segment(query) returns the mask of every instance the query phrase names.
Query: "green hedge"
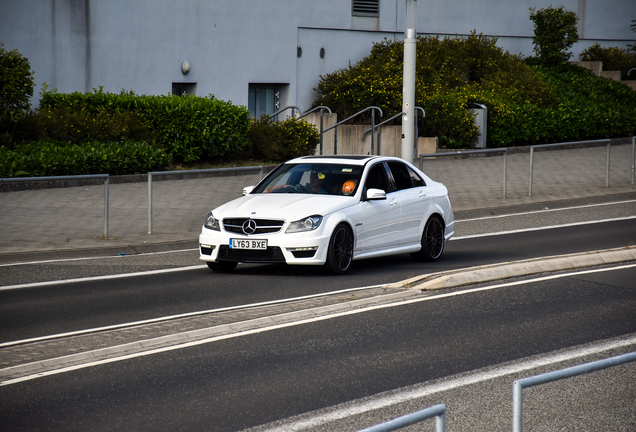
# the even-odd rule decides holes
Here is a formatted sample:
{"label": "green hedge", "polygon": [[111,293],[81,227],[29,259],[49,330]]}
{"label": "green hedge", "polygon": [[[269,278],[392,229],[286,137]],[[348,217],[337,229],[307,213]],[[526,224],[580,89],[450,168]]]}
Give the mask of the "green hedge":
{"label": "green hedge", "polygon": [[95,142],[86,142],[81,144],[40,142],[23,144],[12,150],[0,146],[0,178],[72,175],[105,174],[116,175],[142,173],[163,169],[172,163],[171,156],[163,150],[142,142],[125,141],[105,143]]}
{"label": "green hedge", "polygon": [[92,93],[81,93],[59,94],[54,91],[43,91],[39,109],[55,111],[63,107],[72,112],[86,111],[90,115],[99,115],[119,113],[128,113],[137,117],[141,123],[149,128],[154,136],[155,144],[164,148],[179,162],[190,162],[235,154],[239,154],[247,144],[247,134],[250,124],[250,114],[246,107],[233,105],[229,102],[218,100],[212,94],[208,97],[148,96],[138,96],[131,92],[123,91],[119,94],[103,92],[101,87]]}
{"label": "green hedge", "polygon": [[249,133],[249,145],[245,154],[251,158],[278,162],[302,156],[314,154],[319,143],[319,133],[316,127],[302,119],[289,118],[281,122],[275,122],[269,115],[263,115],[252,124]]}

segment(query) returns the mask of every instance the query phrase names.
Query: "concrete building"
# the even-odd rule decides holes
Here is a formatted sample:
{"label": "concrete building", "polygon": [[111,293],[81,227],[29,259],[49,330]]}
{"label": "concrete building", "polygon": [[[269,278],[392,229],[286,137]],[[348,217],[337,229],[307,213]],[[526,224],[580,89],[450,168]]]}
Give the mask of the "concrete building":
{"label": "concrete building", "polygon": [[[60,92],[89,91],[100,86],[109,93],[132,89],[138,94],[214,94],[217,98],[248,106],[255,116],[289,106],[307,110],[315,99],[320,76],[355,63],[369,54],[372,44],[385,38],[403,39],[405,0],[22,0],[0,0],[0,40],[8,50],[17,49],[29,59],[35,72],[36,90],[35,104],[43,82]],[[510,52],[532,55],[533,24],[529,19],[529,8],[564,7],[578,14],[580,41],[573,47],[574,61],[582,50],[597,42],[605,46],[624,46],[636,39],[629,27],[632,19],[636,19],[636,1],[630,0],[418,0],[417,30],[420,35],[453,36],[472,32],[499,37],[499,45]]]}

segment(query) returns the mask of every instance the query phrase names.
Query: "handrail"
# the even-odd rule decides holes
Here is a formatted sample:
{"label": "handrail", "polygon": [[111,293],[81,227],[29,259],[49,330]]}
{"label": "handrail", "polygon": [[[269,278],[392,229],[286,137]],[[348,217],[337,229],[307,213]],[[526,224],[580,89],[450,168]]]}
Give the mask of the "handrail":
{"label": "handrail", "polygon": [[[401,113],[399,113],[392,117],[379,124],[375,125],[376,128],[378,128],[388,122],[404,114],[403,112]],[[362,139],[363,141],[367,133],[371,131],[372,129],[370,128],[363,132],[362,137]]]}
{"label": "handrail", "polygon": [[[330,130],[335,128],[334,139],[334,155],[338,154],[337,153],[337,128],[338,126],[368,110],[372,110],[372,129],[375,129],[375,110],[377,109],[380,113],[380,117],[383,117],[383,113],[380,107],[374,106],[370,106],[337,123],[329,128],[322,132],[326,132]],[[372,152],[373,150],[374,142],[374,138],[372,134]]]}
{"label": "handrail", "polygon": [[329,112],[329,116],[332,117],[332,112],[330,108],[320,105],[322,106],[315,107],[315,108],[305,112],[304,114],[299,117],[299,119],[304,117],[313,112],[317,110],[320,110],[320,155],[324,154],[323,153],[323,133],[324,135],[323,126],[323,112],[325,109]]}
{"label": "handrail", "polygon": [[[405,113],[400,113],[383,122],[377,125],[375,125],[375,128],[369,129],[362,134],[362,140],[364,140],[366,134],[373,129],[377,129],[378,131],[377,152],[378,156],[381,152],[380,150],[381,140],[381,130],[380,126],[404,114]],[[371,154],[375,154],[374,149],[374,145],[373,140],[372,138],[371,153]]]}
{"label": "handrail", "polygon": [[292,118],[294,115],[294,110],[296,110],[300,113],[301,112],[300,108],[299,108],[295,106],[288,106],[270,115],[270,117],[275,117],[279,114],[287,110],[287,109],[291,109],[292,111]]}
{"label": "handrail", "polygon": [[57,176],[35,177],[26,177],[4,178],[0,178],[0,183],[12,183],[26,181],[39,181],[62,180],[89,179],[104,179],[104,237],[108,239],[109,229],[109,174],[94,174],[90,175],[77,175]]}

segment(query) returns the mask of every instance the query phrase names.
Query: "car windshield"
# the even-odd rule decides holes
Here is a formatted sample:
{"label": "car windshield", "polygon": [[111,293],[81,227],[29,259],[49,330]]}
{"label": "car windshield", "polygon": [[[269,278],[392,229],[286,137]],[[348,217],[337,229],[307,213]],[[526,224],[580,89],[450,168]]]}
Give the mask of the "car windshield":
{"label": "car windshield", "polygon": [[363,170],[363,166],[339,164],[316,164],[304,163],[302,164],[285,164],[280,166],[266,178],[264,182],[258,185],[251,193],[289,193],[318,194],[352,196],[356,193]]}

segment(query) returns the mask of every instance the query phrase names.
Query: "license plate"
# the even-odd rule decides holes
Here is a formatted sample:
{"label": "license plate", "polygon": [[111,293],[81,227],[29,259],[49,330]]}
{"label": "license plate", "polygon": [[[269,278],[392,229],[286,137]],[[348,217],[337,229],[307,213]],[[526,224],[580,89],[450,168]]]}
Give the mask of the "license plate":
{"label": "license plate", "polygon": [[229,245],[230,249],[238,249],[261,250],[267,250],[267,240],[254,240],[234,239],[230,239]]}

